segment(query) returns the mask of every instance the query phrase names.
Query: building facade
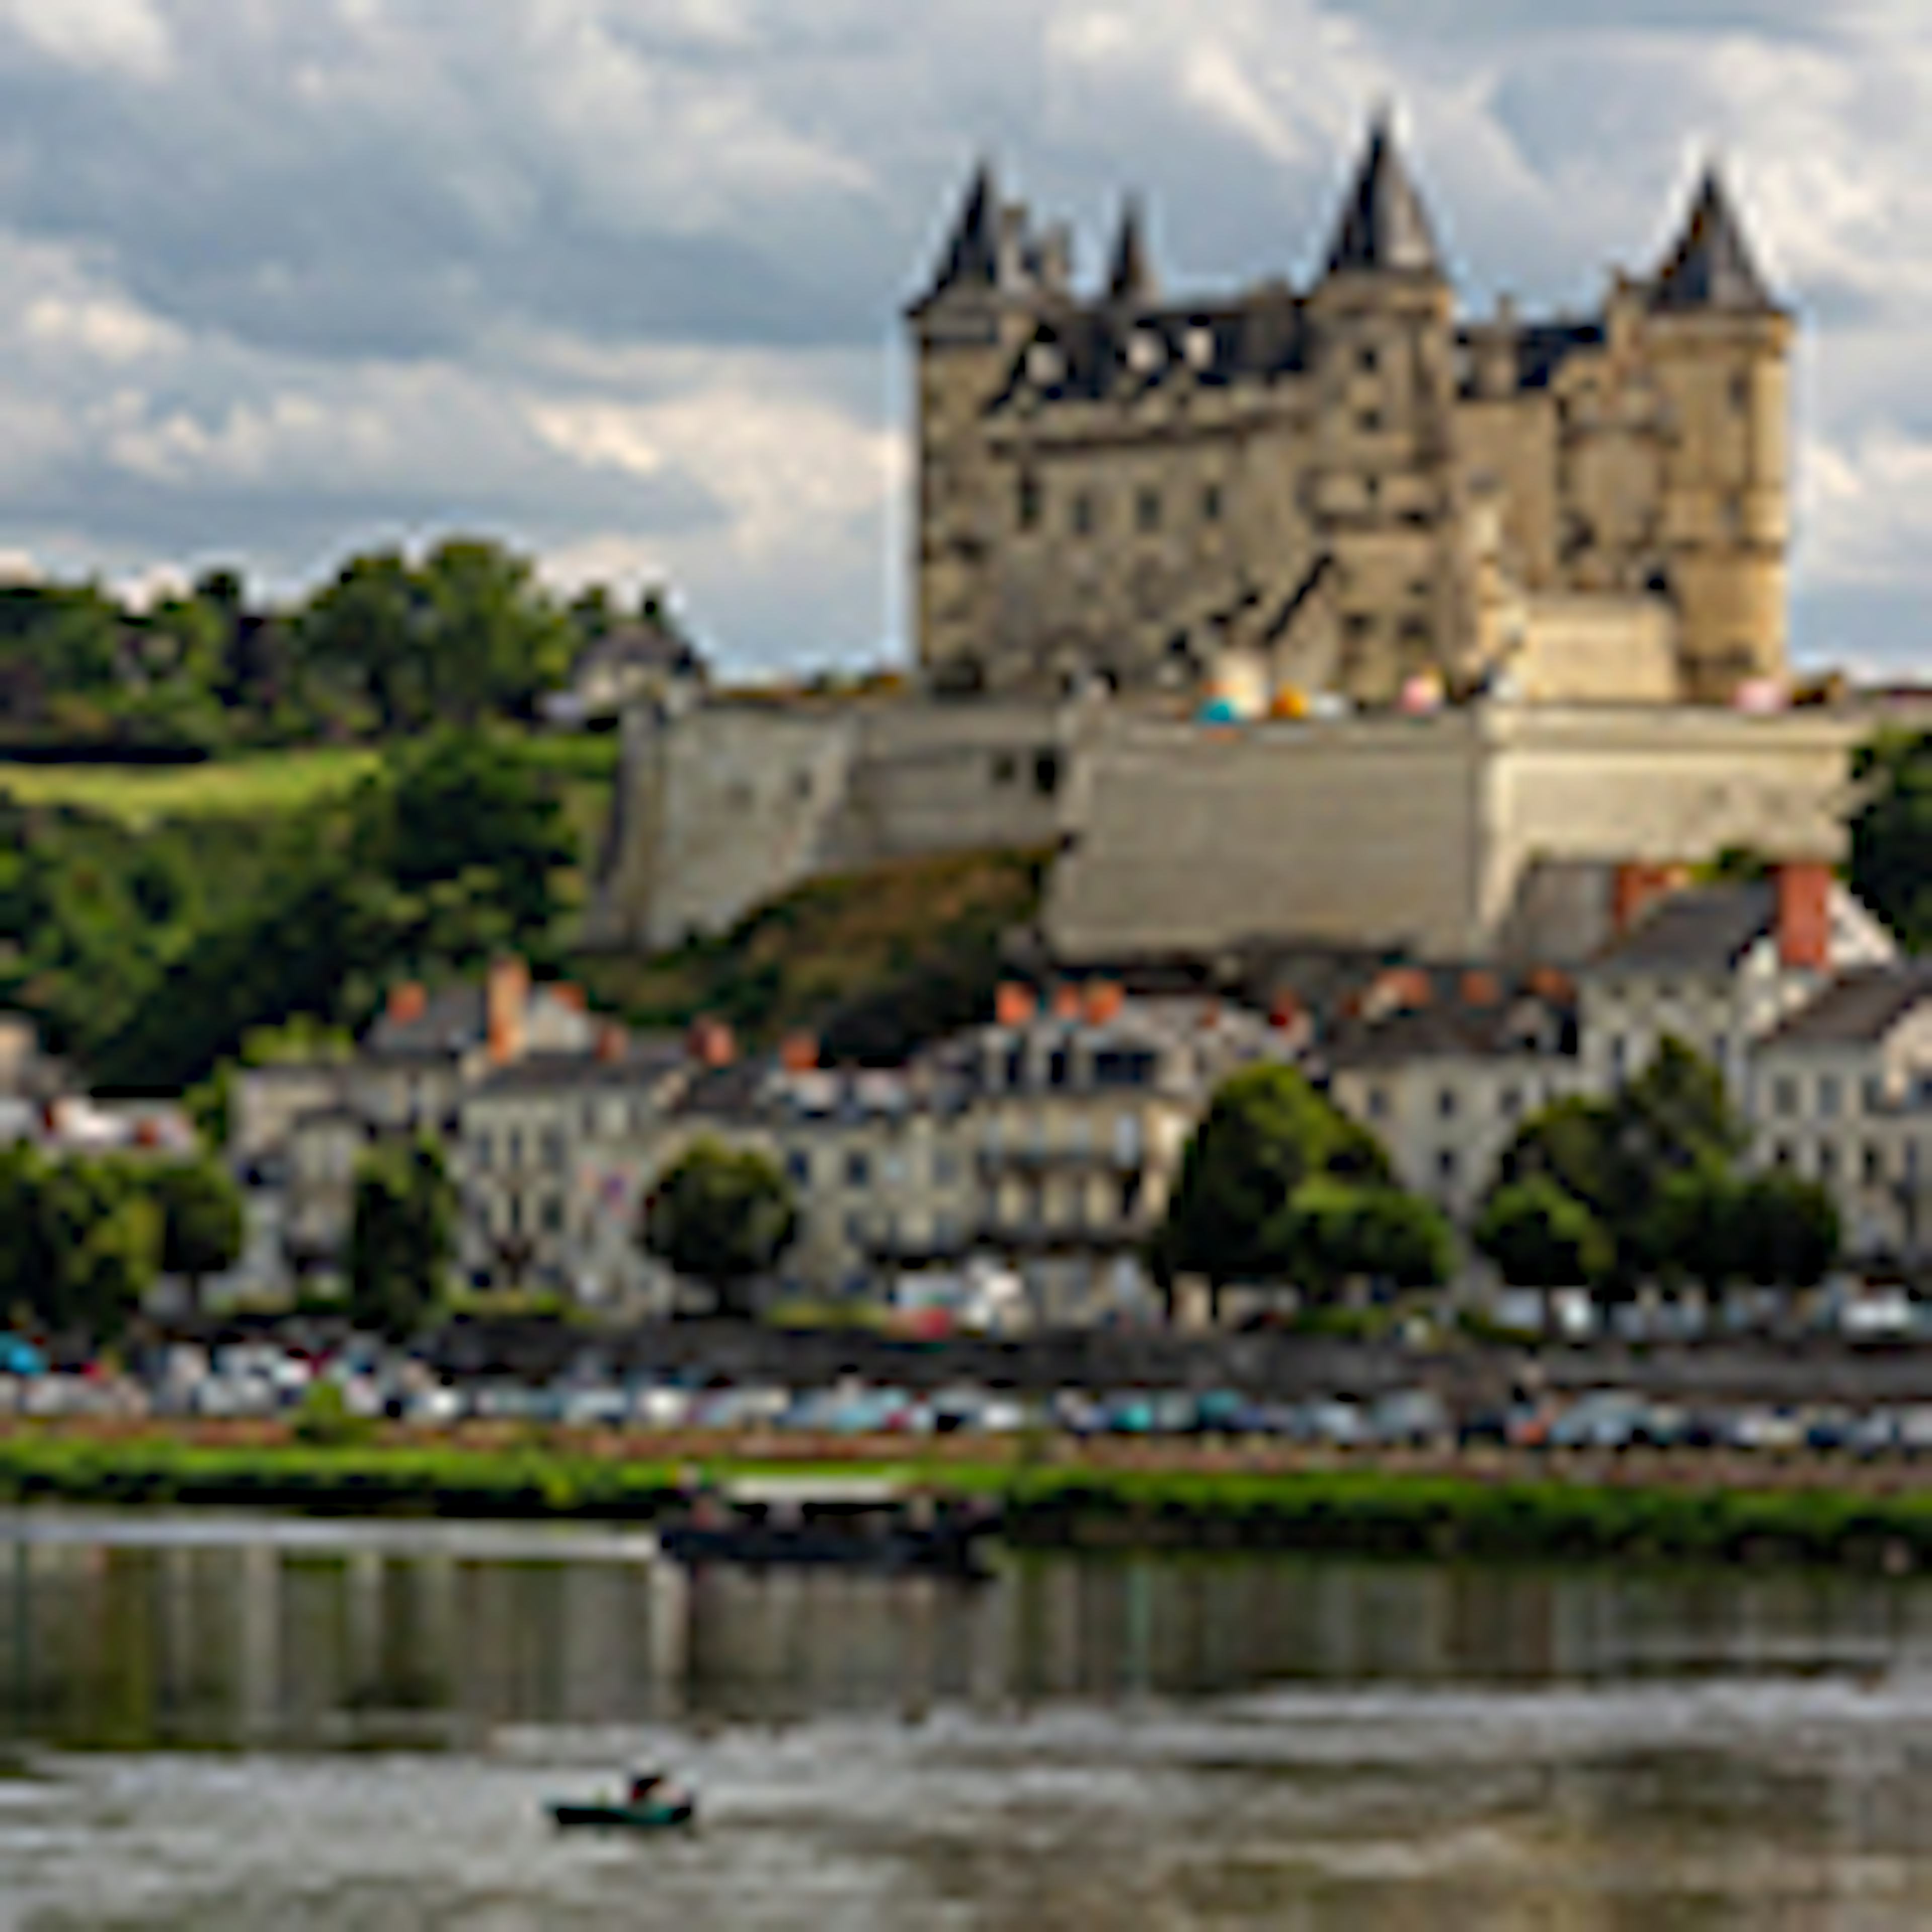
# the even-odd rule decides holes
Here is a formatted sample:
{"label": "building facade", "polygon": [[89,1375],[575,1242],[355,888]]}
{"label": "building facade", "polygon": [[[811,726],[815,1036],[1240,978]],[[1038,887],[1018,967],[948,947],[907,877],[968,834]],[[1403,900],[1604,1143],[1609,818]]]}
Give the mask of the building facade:
{"label": "building facade", "polygon": [[1463,690],[1504,677],[1540,700],[1717,700],[1785,668],[1789,314],[1768,292],[1724,186],[1707,173],[1666,258],[1648,276],[1614,278],[1595,312],[1576,316],[1457,318],[1454,290],[1420,196],[1387,128],[1376,128],[1347,194],[1318,281],[1301,290],[1276,280],[1223,298],[1171,298],[1160,287],[1137,209],[1127,210],[1103,290],[1076,290],[1064,230],[1037,232],[982,169],[971,187],[928,292],[910,308],[920,423],[916,572],[920,658],[936,686],[953,692],[1042,691],[1095,677],[1129,690],[1258,678],[1268,694],[1331,692],[1362,704],[1389,703],[1418,675]]}

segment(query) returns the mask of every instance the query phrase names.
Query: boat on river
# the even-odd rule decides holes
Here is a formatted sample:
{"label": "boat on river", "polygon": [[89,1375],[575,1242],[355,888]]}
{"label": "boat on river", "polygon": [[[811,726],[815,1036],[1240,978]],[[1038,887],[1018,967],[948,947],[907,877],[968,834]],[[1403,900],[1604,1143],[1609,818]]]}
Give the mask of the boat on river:
{"label": "boat on river", "polygon": [[973,1580],[988,1574],[979,1546],[994,1526],[991,1514],[975,1505],[912,1492],[889,1478],[820,1476],[742,1478],[698,1496],[684,1516],[659,1527],[658,1546],[667,1558],[688,1567],[722,1563],[760,1568],[792,1566],[839,1568],[894,1574],[920,1573]]}
{"label": "boat on river", "polygon": [[550,1801],[546,1808],[558,1829],[592,1829],[652,1832],[686,1826],[695,1822],[696,1799],[692,1791],[669,1783],[662,1774],[648,1774],[632,1778],[622,1798]]}

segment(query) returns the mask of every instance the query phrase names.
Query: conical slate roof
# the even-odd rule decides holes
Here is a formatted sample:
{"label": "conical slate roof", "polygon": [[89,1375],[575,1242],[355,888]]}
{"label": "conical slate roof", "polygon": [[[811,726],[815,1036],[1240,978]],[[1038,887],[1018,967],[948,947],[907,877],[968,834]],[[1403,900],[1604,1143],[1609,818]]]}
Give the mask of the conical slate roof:
{"label": "conical slate roof", "polygon": [[1402,164],[1385,121],[1378,120],[1336,226],[1327,262],[1329,272],[1394,271],[1438,274],[1442,272],[1432,233],[1419,194]]}
{"label": "conical slate roof", "polygon": [[976,170],[932,285],[930,296],[935,296],[955,287],[994,287],[999,280],[1000,259],[998,206],[991,166],[982,160]]}
{"label": "conical slate roof", "polygon": [[1767,312],[1777,308],[1758,271],[1739,221],[1714,168],[1706,169],[1682,231],[1652,284],[1652,306],[1662,310],[1712,310],[1736,313]]}
{"label": "conical slate roof", "polygon": [[1113,302],[1124,303],[1150,303],[1158,298],[1158,285],[1146,245],[1138,200],[1130,198],[1124,211],[1108,278],[1108,296]]}

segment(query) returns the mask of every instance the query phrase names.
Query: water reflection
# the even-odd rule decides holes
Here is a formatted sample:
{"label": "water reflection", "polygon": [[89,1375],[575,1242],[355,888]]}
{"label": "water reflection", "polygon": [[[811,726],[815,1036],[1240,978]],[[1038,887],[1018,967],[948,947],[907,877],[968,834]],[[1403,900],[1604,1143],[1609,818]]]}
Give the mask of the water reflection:
{"label": "water reflection", "polygon": [[[1932,1919],[1932,1588],[1827,1575],[1581,1572],[1283,1560],[1025,1559],[978,1589],[922,1580],[684,1572],[609,1548],[344,1532],[341,1546],[255,1527],[191,1538],[38,1520],[32,1536],[0,1534],[0,1932],[222,1932],[242,1928],[761,1926],[1085,1931],[1123,1925],[1364,1932],[1478,1927],[1510,1932],[1903,1932]],[[673,1754],[706,1792],[704,1830],[688,1841],[585,1845],[548,1832],[541,1802],[644,1749]]]}
{"label": "water reflection", "polygon": [[1578,1572],[1259,1558],[1012,1558],[988,1586],[807,1572],[686,1571],[615,1552],[562,1556],[358,1545],[352,1530],[334,1550],[232,1538],[213,1546],[152,1538],[138,1546],[44,1537],[0,1541],[0,1717],[11,1734],[68,1748],[467,1748],[504,1726],[800,1724],[832,1713],[920,1718],[954,1707],[986,1714],[1066,1702],[1108,1706],[1228,1696],[1273,1684],[1535,1684],[1814,1673],[1894,1675],[1932,1664],[1932,1587],[1819,1574]]}

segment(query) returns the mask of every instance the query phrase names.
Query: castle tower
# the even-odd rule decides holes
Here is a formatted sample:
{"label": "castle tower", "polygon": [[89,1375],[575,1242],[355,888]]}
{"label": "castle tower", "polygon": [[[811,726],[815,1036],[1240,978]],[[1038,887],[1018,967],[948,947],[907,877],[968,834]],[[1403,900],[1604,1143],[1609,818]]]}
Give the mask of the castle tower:
{"label": "castle tower", "polygon": [[1115,305],[1126,308],[1151,306],[1159,298],[1159,284],[1144,236],[1142,214],[1138,197],[1130,197],[1124,206],[1109,272],[1108,288],[1108,300]]}
{"label": "castle tower", "polygon": [[976,169],[928,290],[908,311],[917,367],[919,641],[922,662],[938,686],[965,693],[979,691],[986,682],[982,652],[991,622],[988,565],[1000,536],[980,418],[1029,333],[1041,298],[1058,290],[1066,272],[1064,242],[1055,236],[1040,250],[1029,242],[1024,206],[1002,205],[990,166]]}
{"label": "castle tower", "polygon": [[1406,676],[1453,663],[1465,650],[1454,574],[1452,488],[1454,394],[1452,294],[1424,205],[1385,120],[1375,124],[1332,236],[1323,278],[1308,297],[1315,400],[1312,490],[1316,512],[1336,565],[1342,681],[1359,694],[1392,698]]}
{"label": "castle tower", "polygon": [[1646,290],[1646,356],[1668,410],[1661,530],[1669,590],[1678,608],[1684,695],[1696,700],[1725,701],[1745,678],[1782,678],[1786,669],[1789,358],[1793,320],[1766,289],[1734,208],[1714,169],[1705,172],[1679,236]]}

